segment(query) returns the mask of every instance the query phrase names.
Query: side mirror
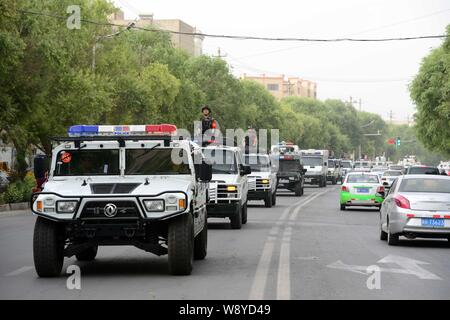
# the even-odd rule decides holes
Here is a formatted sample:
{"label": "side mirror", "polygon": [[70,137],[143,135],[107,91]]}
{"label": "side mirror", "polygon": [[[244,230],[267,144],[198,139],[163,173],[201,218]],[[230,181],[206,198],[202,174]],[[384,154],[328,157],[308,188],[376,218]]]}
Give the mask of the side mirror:
{"label": "side mirror", "polygon": [[38,155],[36,156],[35,156],[33,165],[34,169],[34,175],[36,179],[37,180],[41,180],[46,178],[46,173],[48,172],[49,168],[49,160],[47,156],[43,155]]}
{"label": "side mirror", "polygon": [[324,162],[324,166],[327,166],[327,162]]}
{"label": "side mirror", "polygon": [[246,175],[251,174],[251,167],[247,165],[241,165],[240,175],[242,176]]}
{"label": "side mirror", "polygon": [[307,171],[307,169],[302,169],[302,173],[305,174]]}
{"label": "side mirror", "polygon": [[204,162],[199,166],[199,180],[203,182],[208,182],[212,180],[212,165],[211,165]]}

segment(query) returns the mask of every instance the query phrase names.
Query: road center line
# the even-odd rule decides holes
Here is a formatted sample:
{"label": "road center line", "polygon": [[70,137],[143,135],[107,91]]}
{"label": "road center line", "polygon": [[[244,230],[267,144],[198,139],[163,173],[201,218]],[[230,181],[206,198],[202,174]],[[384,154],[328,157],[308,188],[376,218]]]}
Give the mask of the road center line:
{"label": "road center line", "polygon": [[285,209],[279,219],[271,229],[268,236],[265,244],[257,267],[252,286],[250,291],[249,300],[261,300],[264,298],[264,294],[271,262],[273,254],[275,243],[281,227],[283,221],[287,220],[290,212],[295,209],[297,205],[301,204],[309,200],[314,194],[314,193],[309,196],[302,199],[296,202]]}
{"label": "road center line", "polygon": [[284,230],[281,246],[280,253],[278,269],[277,288],[277,300],[289,300],[291,291],[290,286],[290,247],[292,231],[292,227],[288,226]]}

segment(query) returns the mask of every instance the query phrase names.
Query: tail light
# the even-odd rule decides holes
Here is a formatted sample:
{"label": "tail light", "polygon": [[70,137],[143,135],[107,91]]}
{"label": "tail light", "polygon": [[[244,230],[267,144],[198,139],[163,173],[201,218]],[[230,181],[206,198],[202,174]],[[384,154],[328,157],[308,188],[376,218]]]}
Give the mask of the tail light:
{"label": "tail light", "polygon": [[383,181],[387,180],[385,179],[387,178],[382,178]]}
{"label": "tail light", "polygon": [[394,198],[395,202],[398,207],[406,209],[410,209],[410,203],[408,199],[400,195],[396,195]]}
{"label": "tail light", "polygon": [[385,191],[385,187],[383,186],[379,186],[377,189],[377,193],[384,193]]}
{"label": "tail light", "polygon": [[341,189],[342,192],[349,192],[349,188],[348,190],[347,186],[342,186]]}

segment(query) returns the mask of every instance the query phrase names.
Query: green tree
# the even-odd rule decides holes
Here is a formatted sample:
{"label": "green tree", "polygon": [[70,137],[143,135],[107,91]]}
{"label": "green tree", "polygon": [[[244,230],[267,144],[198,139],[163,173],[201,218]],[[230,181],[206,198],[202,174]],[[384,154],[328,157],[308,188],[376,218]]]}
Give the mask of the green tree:
{"label": "green tree", "polygon": [[447,37],[442,46],[432,51],[428,56],[423,59],[422,64],[418,73],[410,86],[410,90],[411,96],[417,107],[417,112],[415,116],[418,136],[425,146],[432,150],[441,152],[450,157],[450,36],[450,24],[447,28]]}

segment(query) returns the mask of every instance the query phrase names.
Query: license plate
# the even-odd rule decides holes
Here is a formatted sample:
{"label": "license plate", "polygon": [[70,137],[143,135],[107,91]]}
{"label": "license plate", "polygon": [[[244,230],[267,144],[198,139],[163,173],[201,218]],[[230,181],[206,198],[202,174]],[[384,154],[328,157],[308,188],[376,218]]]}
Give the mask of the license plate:
{"label": "license plate", "polygon": [[357,191],[359,193],[369,193],[369,189],[367,188],[358,188]]}
{"label": "license plate", "polygon": [[445,221],[444,219],[430,218],[421,218],[422,226],[437,227],[444,227],[445,225]]}
{"label": "license plate", "polygon": [[310,182],[313,180],[311,178],[307,178],[306,177],[305,182]]}
{"label": "license plate", "polygon": [[279,182],[282,183],[289,183],[289,180],[287,179],[280,179]]}

